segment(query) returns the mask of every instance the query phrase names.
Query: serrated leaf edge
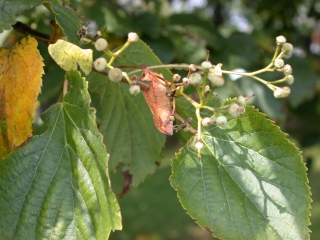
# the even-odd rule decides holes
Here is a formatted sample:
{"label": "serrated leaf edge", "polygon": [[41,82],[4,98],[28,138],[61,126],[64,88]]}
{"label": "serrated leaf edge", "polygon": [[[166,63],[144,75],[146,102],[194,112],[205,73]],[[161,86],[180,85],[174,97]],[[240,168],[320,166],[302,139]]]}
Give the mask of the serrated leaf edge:
{"label": "serrated leaf edge", "polygon": [[[311,188],[309,184],[309,180],[307,176],[307,169],[306,164],[303,158],[302,152],[291,138],[288,133],[284,132],[276,123],[275,121],[269,118],[266,114],[262,112],[255,106],[252,105],[245,108],[249,108],[264,117],[266,121],[270,123],[278,132],[282,136],[283,136],[287,143],[293,147],[297,152],[301,163],[305,171],[303,177],[305,181],[304,183],[308,193],[307,200],[307,206],[308,214],[305,218],[307,224],[304,235],[310,238],[310,234],[308,234],[312,231],[308,228],[311,224],[311,219],[310,221],[311,215],[312,205],[312,195]],[[174,183],[174,177],[175,173],[173,167],[173,161],[175,161],[182,152],[187,145],[191,142],[193,138],[190,138],[188,142],[176,152],[175,157],[171,161],[171,173],[169,179],[170,184],[176,192],[177,196],[179,202],[182,207],[190,217],[192,219],[200,226],[204,228],[210,232],[213,236],[222,240],[222,238],[215,236],[213,230],[211,230],[206,226],[192,216],[191,215],[183,203],[180,195],[178,191],[179,190],[178,186]]]}

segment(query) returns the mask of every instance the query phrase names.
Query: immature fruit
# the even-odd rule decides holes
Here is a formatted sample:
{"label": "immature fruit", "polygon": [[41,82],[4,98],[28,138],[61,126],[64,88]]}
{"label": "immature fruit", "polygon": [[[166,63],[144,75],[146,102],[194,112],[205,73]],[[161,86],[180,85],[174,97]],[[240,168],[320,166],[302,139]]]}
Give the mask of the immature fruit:
{"label": "immature fruit", "polygon": [[212,125],[214,123],[214,119],[209,117],[204,117],[206,118],[203,118],[201,122],[204,127]]}
{"label": "immature fruit", "polygon": [[181,80],[181,76],[178,74],[174,74],[172,78],[174,82],[179,82]]}
{"label": "immature fruit", "polygon": [[291,85],[294,83],[294,79],[293,75],[288,75],[286,76],[287,82],[290,86]]}
{"label": "immature fruit", "polygon": [[210,69],[208,74],[208,78],[209,80],[214,86],[219,87],[224,85],[224,78],[221,76],[216,74],[216,71],[212,69]]}
{"label": "immature fruit", "polygon": [[100,72],[104,71],[106,69],[107,63],[106,59],[102,57],[98,58],[94,61],[94,63],[93,64],[95,69]]}
{"label": "immature fruit", "polygon": [[206,93],[209,93],[211,89],[209,85],[206,85],[204,89],[205,94]]}
{"label": "immature fruit", "polygon": [[289,87],[285,86],[286,87],[276,87],[276,88],[273,93],[275,98],[285,98],[289,96],[291,92],[291,89]]}
{"label": "immature fruit", "polygon": [[275,58],[274,65],[276,68],[282,68],[284,65],[284,60],[280,58],[277,58],[276,60]]}
{"label": "immature fruit", "polygon": [[282,55],[284,58],[290,58],[292,55],[294,47],[293,46],[291,43],[284,43],[282,47],[282,51],[285,53]]}
{"label": "immature fruit", "polygon": [[128,42],[132,42],[130,43],[136,42],[140,39],[139,38],[138,34],[134,32],[130,32],[128,35]]}
{"label": "immature fruit", "polygon": [[221,115],[217,117],[216,120],[216,124],[221,127],[222,127],[226,126],[227,122],[227,118],[223,115]]}
{"label": "immature fruit", "polygon": [[286,43],[286,38],[282,35],[276,37],[276,41],[277,45],[280,45]]}
{"label": "immature fruit", "polygon": [[237,117],[244,113],[245,112],[245,108],[243,106],[236,103],[232,103],[229,108],[228,110],[230,115],[233,117]]}
{"label": "immature fruit", "polygon": [[105,51],[103,50],[107,49],[108,45],[108,43],[106,39],[102,38],[98,38],[95,43],[96,44],[94,44],[97,51]]}
{"label": "immature fruit", "polygon": [[114,82],[119,82],[121,81],[123,77],[123,73],[122,73],[121,69],[117,68],[113,68],[109,70],[108,75],[109,79]]}
{"label": "immature fruit", "polygon": [[239,104],[244,106],[245,104],[246,106],[247,101],[248,101],[246,97],[242,96],[238,96],[237,100]]}
{"label": "immature fruit", "polygon": [[185,76],[182,80],[183,84],[186,86],[190,84],[190,79],[186,77]]}
{"label": "immature fruit", "polygon": [[195,147],[197,150],[201,150],[204,146],[204,144],[200,141],[196,141],[195,143]]}
{"label": "immature fruit", "polygon": [[201,63],[201,67],[207,69],[211,68],[212,67],[212,63],[209,61],[204,61]]}
{"label": "immature fruit", "polygon": [[190,82],[190,84],[195,85],[197,85],[201,83],[202,79],[202,77],[200,73],[195,72],[195,73],[190,74],[189,78]]}
{"label": "immature fruit", "polygon": [[287,64],[283,67],[283,71],[285,75],[291,75],[292,73],[292,68],[290,64]]}
{"label": "immature fruit", "polygon": [[129,91],[131,95],[135,95],[139,94],[141,90],[139,85],[131,85],[129,89]]}

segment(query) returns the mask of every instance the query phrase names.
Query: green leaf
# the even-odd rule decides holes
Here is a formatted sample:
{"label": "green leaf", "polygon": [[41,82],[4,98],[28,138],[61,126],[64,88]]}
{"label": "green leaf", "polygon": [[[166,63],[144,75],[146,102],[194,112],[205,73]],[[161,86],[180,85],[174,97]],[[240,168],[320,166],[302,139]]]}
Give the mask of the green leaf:
{"label": "green leaf", "polygon": [[[130,46],[123,51],[119,56],[114,63],[115,66],[120,65],[118,66],[125,65],[131,65],[139,67],[147,66],[152,65],[156,65],[161,64],[161,62],[159,58],[158,58],[147,44],[140,40],[138,42],[130,44]],[[160,73],[166,78],[169,79],[172,77],[172,73],[167,69],[166,68],[162,68],[156,71]]]}
{"label": "green leaf", "polygon": [[78,69],[78,67],[87,75],[91,72],[92,68],[93,55],[93,51],[90,49],[83,49],[69,42],[59,39],[56,43],[52,44],[49,45],[48,50],[50,55],[56,62],[60,67],[66,71],[74,71]]}
{"label": "green leaf", "polygon": [[80,19],[77,15],[74,10],[67,6],[62,6],[57,0],[53,0],[50,2],[52,11],[55,15],[55,20],[56,18],[57,23],[69,41],[73,43],[78,44],[80,39],[78,35],[78,31],[79,31],[81,27],[81,23]]}
{"label": "green leaf", "polygon": [[91,89],[91,93],[93,100],[93,104],[96,108],[99,127],[105,138],[110,155],[110,169],[115,170],[119,167],[126,169],[128,168],[133,177],[133,185],[135,186],[142,182],[146,176],[153,173],[156,168],[156,163],[160,157],[160,153],[164,143],[164,137],[154,128],[151,114],[149,111],[142,95],[137,96],[133,96],[129,94],[128,86],[111,82],[95,73],[92,76],[90,84],[92,85]]}
{"label": "green leaf", "polygon": [[9,29],[11,25],[13,25],[16,21],[16,17],[21,14],[25,11],[37,6],[37,5],[41,4],[41,0],[9,0],[11,1],[5,0],[0,0],[0,13],[1,11],[0,18],[0,32],[1,32],[6,29]]}
{"label": "green leaf", "polygon": [[242,117],[228,121],[228,125],[224,130],[214,126],[203,133],[202,138],[205,146],[199,159],[197,152],[190,143],[182,149],[172,163],[172,169],[171,182],[177,193],[181,203],[187,211],[200,225],[209,229],[213,235],[223,239],[235,239],[239,240],[256,239],[266,239],[301,240],[310,238],[308,229],[310,210],[310,194],[305,167],[300,154],[296,147],[289,141],[284,133],[263,115],[249,106],[246,113]]}
{"label": "green leaf", "polygon": [[62,102],[55,105],[44,114],[45,130],[39,135],[34,136],[28,143],[15,152],[9,155],[7,159],[0,162],[0,235],[2,239],[85,239],[108,239],[111,230],[121,229],[121,220],[119,207],[116,199],[111,189],[107,169],[108,156],[102,141],[102,137],[96,127],[94,110],[90,108],[90,99],[87,89],[87,84],[78,72],[70,72],[67,76],[69,83],[69,91]]}
{"label": "green leaf", "polygon": [[[142,95],[134,96],[129,94],[128,86],[121,84],[116,84],[95,73],[90,74],[90,89],[93,100],[93,104],[97,110],[97,116],[100,129],[104,136],[110,155],[110,165],[112,170],[121,167],[124,171],[128,169],[133,176],[133,185],[135,186],[142,182],[146,176],[154,172],[156,168],[156,164],[160,157],[161,150],[164,144],[165,137],[155,129],[150,111]],[[116,60],[115,65],[143,65],[160,64],[160,60],[155,56],[147,45],[140,41],[129,46]],[[164,69],[160,72],[166,76],[171,76],[170,71]]]}
{"label": "green leaf", "polygon": [[[208,237],[199,238],[199,236],[207,236],[206,230],[201,230],[189,217],[184,210],[180,208],[175,191],[171,188],[169,186],[168,178],[170,174],[170,168],[167,166],[160,169],[149,179],[135,188],[131,189],[125,197],[119,199],[122,210],[123,219],[124,221],[125,231],[118,231],[110,235],[110,239],[117,240],[131,240],[139,238],[138,236],[145,236],[145,238],[141,238],[147,240],[199,240],[209,240]],[[140,218],[137,220],[137,215]],[[113,179],[113,186],[115,181]],[[152,215],[152,221],[150,218]]]}

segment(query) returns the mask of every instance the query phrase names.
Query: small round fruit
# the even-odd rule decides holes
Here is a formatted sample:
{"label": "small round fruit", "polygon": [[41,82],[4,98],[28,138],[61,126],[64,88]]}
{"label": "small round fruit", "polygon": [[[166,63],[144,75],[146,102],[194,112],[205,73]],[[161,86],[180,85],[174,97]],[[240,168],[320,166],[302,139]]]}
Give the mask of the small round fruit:
{"label": "small round fruit", "polygon": [[141,90],[139,85],[131,85],[129,89],[130,94],[135,96],[135,95],[139,94]]}
{"label": "small round fruit", "polygon": [[113,68],[109,70],[108,75],[109,79],[114,82],[119,82],[121,81],[123,77],[123,73],[122,73],[121,69],[117,68]]}
{"label": "small round fruit", "polygon": [[93,65],[96,70],[100,72],[104,71],[106,69],[107,63],[106,59],[102,57],[97,58],[94,62]]}
{"label": "small round fruit", "polygon": [[103,50],[107,49],[108,45],[108,43],[106,39],[102,38],[98,38],[95,42],[95,44],[94,45],[97,51],[105,51]]}

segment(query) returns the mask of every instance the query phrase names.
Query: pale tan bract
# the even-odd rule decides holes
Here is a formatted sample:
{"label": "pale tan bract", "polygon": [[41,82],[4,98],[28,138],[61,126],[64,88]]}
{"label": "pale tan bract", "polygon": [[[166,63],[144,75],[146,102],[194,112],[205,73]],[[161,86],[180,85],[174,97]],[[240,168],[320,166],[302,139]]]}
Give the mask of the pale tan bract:
{"label": "pale tan bract", "polygon": [[147,89],[143,89],[143,93],[146,101],[152,113],[155,127],[161,132],[167,135],[173,135],[173,119],[172,121],[173,109],[172,104],[169,97],[167,95],[167,89],[163,80],[163,76],[146,68],[143,70],[144,74],[141,80],[146,81],[150,81],[150,87]]}

